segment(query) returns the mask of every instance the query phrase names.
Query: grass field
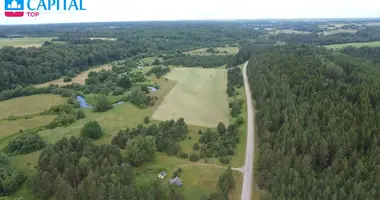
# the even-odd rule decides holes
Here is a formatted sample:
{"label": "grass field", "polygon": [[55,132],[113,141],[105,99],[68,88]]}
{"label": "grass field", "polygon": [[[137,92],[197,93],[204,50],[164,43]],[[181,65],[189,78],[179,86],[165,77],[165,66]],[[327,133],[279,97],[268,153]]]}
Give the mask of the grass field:
{"label": "grass field", "polygon": [[178,81],[175,86],[164,99],[162,103],[155,112],[152,117],[152,119],[159,120],[177,119],[183,117],[188,124],[207,127],[211,127],[215,128],[217,124],[221,121],[226,124],[229,124],[229,114],[227,94],[226,93],[227,77],[225,69],[185,68],[174,68],[166,77],[171,80]]}
{"label": "grass field", "polygon": [[102,70],[102,69],[107,70],[111,70],[111,65],[107,65],[109,64],[105,65],[89,69],[89,70],[82,72],[75,77],[74,78],[73,77],[71,82],[64,82],[63,80],[64,78],[57,79],[55,80],[40,84],[36,85],[37,88],[42,87],[48,86],[51,84],[62,86],[64,85],[68,85],[72,83],[85,84],[85,81],[88,77],[89,72],[93,71],[98,72]]}
{"label": "grass field", "polygon": [[358,43],[349,43],[339,44],[325,45],[325,47],[334,49],[338,49],[343,48],[349,46],[358,47],[362,47],[366,46],[371,47],[379,47],[380,45],[380,41],[376,41],[374,42]]}
{"label": "grass field", "polygon": [[326,31],[326,34],[329,35],[341,33],[355,33],[359,30],[351,29],[336,29],[334,30],[330,30]]}
{"label": "grass field", "polygon": [[[215,53],[215,55],[229,55],[238,53],[239,49],[238,47],[231,47],[225,46],[227,47],[217,47],[213,49],[220,51],[220,53]],[[184,54],[197,55],[213,55],[212,53],[206,52],[207,48],[200,48],[202,49],[198,49],[190,51],[184,52]],[[228,53],[224,53],[225,50]]]}
{"label": "grass field", "polygon": [[24,48],[35,46],[35,47],[39,47],[46,41],[50,41],[54,38],[50,37],[34,37],[30,38],[11,38],[13,39],[5,38],[0,38],[0,47],[7,46],[23,47]]}
{"label": "grass field", "polygon": [[51,106],[57,105],[61,104],[65,102],[65,98],[62,97],[57,95],[47,94],[42,94],[38,95],[34,95],[25,97],[21,97],[3,101],[0,101],[0,119],[3,119],[12,116],[23,116],[27,115],[36,114],[44,111],[50,109]]}
{"label": "grass field", "polygon": [[31,118],[28,119],[22,118],[10,121],[6,120],[4,120],[0,121],[0,140],[3,138],[18,132],[21,130],[26,131],[32,129],[38,128],[44,125],[46,125],[52,121],[53,121],[56,116],[52,115],[43,115],[39,116],[35,116]]}

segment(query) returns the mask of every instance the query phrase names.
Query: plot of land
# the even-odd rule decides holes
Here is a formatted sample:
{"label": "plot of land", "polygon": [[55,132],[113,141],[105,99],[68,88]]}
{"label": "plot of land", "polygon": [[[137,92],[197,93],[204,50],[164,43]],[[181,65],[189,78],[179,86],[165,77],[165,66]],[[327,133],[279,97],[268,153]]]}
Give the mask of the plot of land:
{"label": "plot of land", "polygon": [[334,30],[330,30],[326,31],[326,34],[329,35],[341,33],[355,33],[359,30],[351,29],[336,29]]}
{"label": "plot of land", "polygon": [[13,39],[5,38],[0,38],[0,47],[7,46],[23,47],[24,48],[35,46],[35,47],[39,47],[46,41],[50,41],[54,38],[50,37],[34,37],[30,38],[11,38]]}
{"label": "plot of land", "polygon": [[374,42],[358,43],[351,43],[337,44],[327,45],[324,47],[336,49],[343,48],[348,46],[361,47],[365,46],[372,47],[379,47],[380,45],[380,41],[376,41]]}
{"label": "plot of land", "polygon": [[225,69],[184,68],[175,68],[165,77],[178,82],[175,86],[164,99],[164,100],[152,116],[153,119],[160,120],[178,119],[178,118],[183,117],[187,123],[194,125],[214,128],[221,121],[227,125],[229,122],[229,112],[227,95],[226,93],[227,77]]}
{"label": "plot of land", "polygon": [[[219,51],[219,53],[215,53],[215,55],[225,55],[236,54],[239,50],[239,48],[237,47],[215,47],[217,48],[213,48],[217,51]],[[209,48],[200,48],[202,49],[198,49],[190,51],[184,52],[184,54],[197,55],[211,55],[214,53],[207,52],[205,51]]]}
{"label": "plot of land", "polygon": [[110,70],[113,68],[109,65],[105,65],[98,67],[89,69],[89,70],[83,72],[76,76],[77,77],[72,78],[72,81],[70,82],[64,82],[62,78],[51,81],[41,84],[36,85],[36,87],[43,87],[48,86],[51,84],[62,86],[64,85],[68,85],[72,83],[85,84],[85,81],[88,77],[89,72],[93,71],[98,72],[102,70],[102,69],[106,70]]}
{"label": "plot of land", "polygon": [[8,136],[18,132],[21,130],[25,131],[29,129],[32,129],[40,127],[46,125],[52,121],[57,116],[49,115],[45,115],[41,116],[36,116],[32,118],[28,119],[23,118],[11,121],[5,120],[0,121],[0,139]]}
{"label": "plot of land", "polygon": [[46,110],[50,109],[51,106],[58,105],[64,103],[65,99],[65,98],[62,97],[57,95],[47,94],[43,94],[39,95],[35,95],[24,97],[16,98],[4,101],[0,101],[0,119],[3,119],[12,116],[21,116],[35,114],[42,112]]}
{"label": "plot of land", "polygon": [[291,33],[296,34],[309,34],[311,33],[306,31],[302,31],[287,29],[283,29],[269,28],[265,28],[265,30],[269,31],[269,34],[275,35],[280,33],[293,34]]}

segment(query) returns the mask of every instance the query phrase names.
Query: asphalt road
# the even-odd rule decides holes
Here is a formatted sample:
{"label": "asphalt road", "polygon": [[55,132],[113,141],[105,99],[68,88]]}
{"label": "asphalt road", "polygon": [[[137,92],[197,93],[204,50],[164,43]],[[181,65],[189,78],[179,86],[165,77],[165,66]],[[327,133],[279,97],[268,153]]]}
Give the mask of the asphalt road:
{"label": "asphalt road", "polygon": [[254,150],[254,125],[255,121],[254,110],[252,102],[252,97],[250,88],[247,75],[247,69],[248,61],[247,61],[244,66],[243,71],[244,82],[246,95],[247,111],[247,138],[246,153],[245,164],[242,168],[243,174],[244,174],[243,181],[241,197],[241,200],[251,200],[251,194],[253,178],[253,172]]}

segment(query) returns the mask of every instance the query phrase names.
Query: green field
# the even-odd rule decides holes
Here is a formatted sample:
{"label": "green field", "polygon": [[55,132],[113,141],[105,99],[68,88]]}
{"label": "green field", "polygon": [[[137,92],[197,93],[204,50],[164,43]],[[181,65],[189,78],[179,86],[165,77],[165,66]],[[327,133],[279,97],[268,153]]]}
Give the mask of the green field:
{"label": "green field", "polygon": [[175,86],[164,99],[162,103],[155,112],[152,117],[153,119],[158,120],[178,119],[178,118],[183,117],[188,124],[215,128],[218,123],[222,121],[224,123],[229,125],[229,114],[227,94],[226,93],[227,77],[225,69],[185,68],[174,68],[166,77],[171,80],[178,81]]}
{"label": "green field", "polygon": [[[227,46],[225,47],[218,47],[214,48],[215,50],[220,51],[219,53],[215,53],[215,55],[229,55],[238,53],[239,49],[238,47],[231,47]],[[207,52],[205,51],[209,48],[200,48],[202,49],[198,49],[190,51],[184,52],[184,54],[197,55],[213,55],[213,53]]]}
{"label": "green field", "polygon": [[0,101],[0,119],[3,119],[12,116],[22,116],[34,114],[38,114],[39,113],[47,110],[51,108],[52,106],[61,104],[65,102],[65,98],[62,97],[57,95],[47,94],[42,94],[38,95],[35,95],[23,97],[16,98],[4,101]]}
{"label": "green field", "polygon": [[2,138],[3,138],[18,132],[20,132],[20,130],[25,131],[41,127],[42,126],[46,125],[52,121],[53,121],[56,116],[52,115],[42,115],[40,116],[35,116],[31,118],[21,118],[14,120],[4,120],[0,121],[0,142]]}
{"label": "green field", "polygon": [[366,46],[371,47],[379,47],[380,45],[380,41],[376,41],[374,42],[358,43],[349,43],[339,44],[325,45],[325,47],[334,49],[338,49],[350,46],[357,47],[362,47]]}
{"label": "green field", "polygon": [[30,38],[11,38],[13,39],[5,38],[0,38],[0,47],[7,46],[24,47],[22,48],[30,47],[34,46],[37,47],[41,46],[45,41],[50,41],[54,38],[50,37],[32,37]]}

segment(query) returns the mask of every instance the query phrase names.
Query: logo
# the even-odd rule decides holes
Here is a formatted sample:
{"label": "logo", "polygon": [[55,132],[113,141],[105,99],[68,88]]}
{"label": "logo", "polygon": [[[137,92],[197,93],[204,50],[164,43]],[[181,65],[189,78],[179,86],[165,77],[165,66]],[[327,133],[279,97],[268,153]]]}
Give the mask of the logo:
{"label": "logo", "polygon": [[23,17],[24,15],[24,0],[5,0],[5,16],[8,17]]}
{"label": "logo", "polygon": [[5,16],[8,17],[23,17],[24,15],[28,17],[36,17],[40,15],[40,13],[48,12],[75,11],[85,11],[83,0],[4,0]]}

